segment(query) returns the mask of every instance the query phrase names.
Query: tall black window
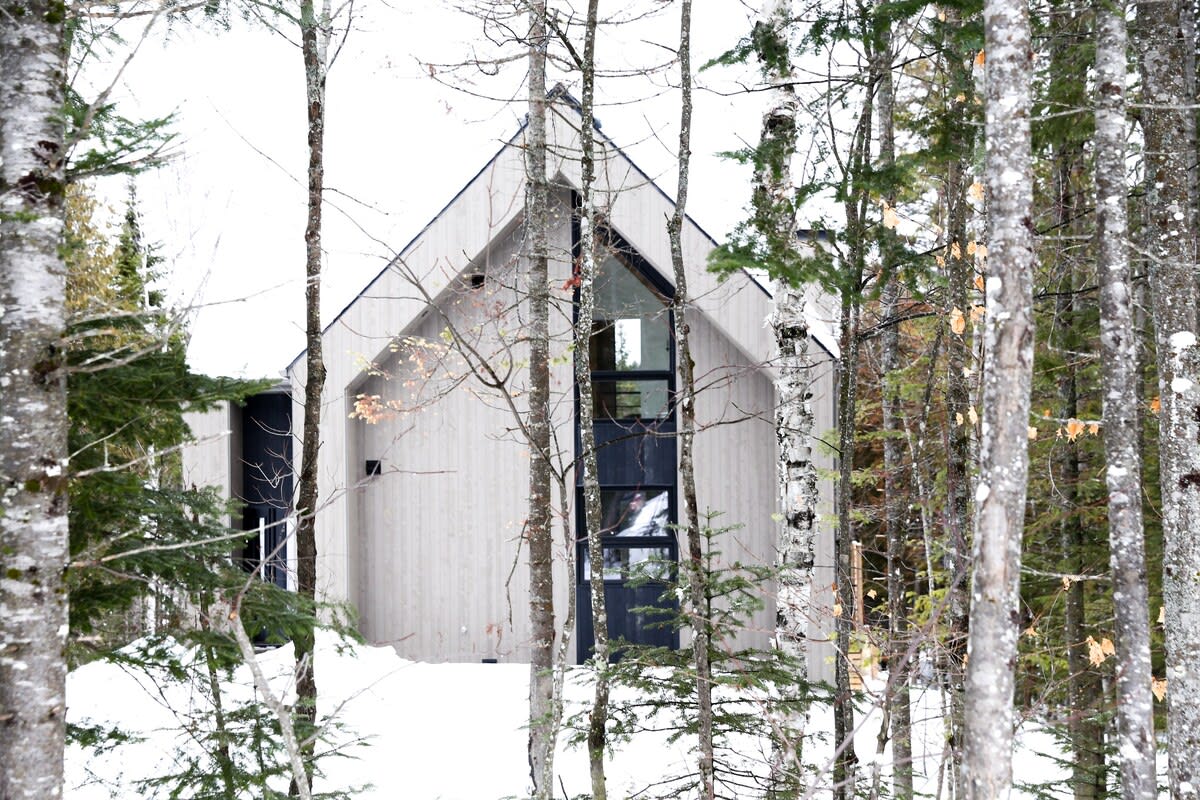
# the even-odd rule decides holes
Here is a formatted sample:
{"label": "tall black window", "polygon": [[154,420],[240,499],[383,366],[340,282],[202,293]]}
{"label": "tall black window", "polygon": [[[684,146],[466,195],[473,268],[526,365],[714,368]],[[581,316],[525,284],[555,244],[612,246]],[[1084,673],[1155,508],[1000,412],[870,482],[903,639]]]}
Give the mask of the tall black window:
{"label": "tall black window", "polygon": [[[665,607],[661,597],[677,561],[677,545],[671,525],[676,521],[676,466],[675,413],[671,402],[675,380],[669,285],[661,282],[641,259],[618,241],[600,261],[597,275],[595,312],[589,351],[593,384],[593,413],[601,494],[605,592],[611,638],[637,643],[677,647],[678,635],[664,624],[667,614],[635,613],[633,608]],[[585,538],[581,537],[577,562],[579,653],[582,661],[589,654],[594,638],[590,613],[590,569]],[[577,480],[577,531],[586,531],[581,476]]]}

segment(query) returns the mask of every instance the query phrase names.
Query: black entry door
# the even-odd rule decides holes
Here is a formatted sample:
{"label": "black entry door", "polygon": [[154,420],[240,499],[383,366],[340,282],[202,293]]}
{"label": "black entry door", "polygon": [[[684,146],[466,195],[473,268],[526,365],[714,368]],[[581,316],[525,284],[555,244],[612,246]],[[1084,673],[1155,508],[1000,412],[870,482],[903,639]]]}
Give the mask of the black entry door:
{"label": "black entry door", "polygon": [[[652,582],[634,586],[618,580],[605,580],[605,595],[609,640],[614,644],[611,660],[618,660],[622,654],[621,642],[678,649],[678,634],[671,622],[677,610],[677,604],[663,598],[668,584]],[[577,612],[580,662],[590,656],[594,643],[594,631],[591,614],[590,584],[585,580],[577,583]]]}
{"label": "black entry door", "polygon": [[[678,648],[678,632],[672,624],[678,607],[670,590],[677,578],[677,543],[672,526],[676,519],[675,464],[674,437],[666,432],[662,424],[646,426],[598,420],[597,427],[605,597],[610,640],[639,645]],[[581,662],[590,657],[595,638],[591,615],[591,570],[586,537],[581,537],[577,554],[577,606],[578,654]],[[586,531],[582,486],[577,491],[577,530]],[[618,642],[614,656],[621,654]]]}

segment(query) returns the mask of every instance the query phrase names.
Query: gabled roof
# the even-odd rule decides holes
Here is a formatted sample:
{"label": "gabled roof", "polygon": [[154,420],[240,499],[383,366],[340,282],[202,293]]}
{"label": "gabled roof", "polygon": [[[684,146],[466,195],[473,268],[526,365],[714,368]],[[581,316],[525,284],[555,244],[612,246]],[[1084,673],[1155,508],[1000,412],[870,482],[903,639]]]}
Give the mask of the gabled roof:
{"label": "gabled roof", "polygon": [[[647,213],[643,207],[636,216],[622,215],[632,204],[613,203],[608,220],[665,280],[673,284],[673,273],[666,250],[665,218],[674,210],[674,199],[602,132],[599,120],[594,122],[597,149],[604,151],[605,170],[598,170],[599,191],[617,197],[624,193],[649,191],[654,197],[642,196],[642,203],[657,206],[660,214]],[[694,303],[753,361],[768,359],[772,343],[764,324],[771,294],[764,281],[747,269],[721,280],[701,268],[688,281]],[[512,165],[503,163],[515,154],[519,159],[527,118],[483,166],[405,246],[323,329],[323,338],[345,324],[355,308],[390,276],[398,264],[405,263],[466,203],[479,201],[467,198],[483,184],[495,180],[495,172],[512,171]],[[552,127],[558,129],[558,167],[554,178],[576,190],[580,189],[579,160],[562,157],[562,135],[577,136],[581,111],[579,102],[560,84],[548,93],[548,138]],[[834,358],[838,351],[825,305],[813,292],[807,310],[812,337]],[[689,216],[685,216],[685,260],[690,264],[703,264],[717,242]],[[467,254],[453,276],[440,275],[444,286],[468,268],[483,246],[465,241],[457,255]],[[520,209],[501,209],[507,220],[492,220],[492,237],[498,237],[520,217]],[[395,318],[390,334],[400,330],[425,309],[422,304]],[[287,366],[288,373],[302,363],[304,349]],[[645,222],[647,217],[660,221],[655,230]],[[357,326],[348,325],[360,335],[369,335]],[[463,225],[450,225],[456,230],[463,231]]]}

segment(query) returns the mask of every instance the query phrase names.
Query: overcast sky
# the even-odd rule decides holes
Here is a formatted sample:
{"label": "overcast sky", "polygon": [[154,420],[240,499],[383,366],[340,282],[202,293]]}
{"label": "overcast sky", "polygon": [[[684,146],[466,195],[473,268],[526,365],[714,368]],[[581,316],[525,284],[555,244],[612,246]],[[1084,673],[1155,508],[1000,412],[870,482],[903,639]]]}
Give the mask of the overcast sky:
{"label": "overcast sky", "polygon": [[[173,271],[172,286],[180,300],[196,304],[189,357],[194,369],[213,374],[275,377],[303,347],[303,242],[306,150],[303,78],[299,50],[276,33],[239,24],[225,33],[176,25],[159,31],[142,48],[124,76],[117,99],[143,116],[177,111],[180,137],[172,163],[138,180],[148,236],[159,243]],[[478,52],[490,52],[481,23],[437,0],[384,5],[376,0],[359,0],[358,18],[330,74],[327,107],[324,319],[329,320],[453,197],[516,129],[523,115],[523,63],[518,61],[494,77],[475,71],[459,77],[434,69],[448,83],[470,78],[466,93],[431,78],[429,64],[459,62]],[[689,212],[718,239],[737,223],[749,194],[749,170],[715,156],[757,140],[763,95],[738,93],[739,71],[715,68],[699,78],[717,91],[697,92]],[[664,89],[674,76],[602,78],[597,116],[607,134],[672,195],[679,94]],[[602,67],[632,71],[669,58],[677,36],[678,11],[672,3],[662,16],[605,35],[597,46]],[[733,45],[749,28],[749,12],[740,0],[701,0],[694,11],[694,64],[699,64]],[[480,99],[467,92],[518,98],[512,104]],[[563,79],[578,95],[578,76],[551,76]]]}

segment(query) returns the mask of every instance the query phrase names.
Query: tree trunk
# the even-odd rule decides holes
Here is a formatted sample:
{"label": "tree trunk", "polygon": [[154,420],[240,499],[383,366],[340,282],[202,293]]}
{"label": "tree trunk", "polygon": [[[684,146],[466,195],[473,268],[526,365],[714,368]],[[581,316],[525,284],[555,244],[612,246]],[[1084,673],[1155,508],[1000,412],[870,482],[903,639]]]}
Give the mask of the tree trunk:
{"label": "tree trunk", "polygon": [[[316,605],[316,526],[321,403],[326,373],[323,357],[320,308],[322,212],[324,169],[323,157],[325,112],[326,58],[330,19],[327,7],[319,19],[312,0],[303,0],[300,9],[301,47],[304,67],[307,107],[309,162],[308,167],[307,220],[305,231],[306,275],[306,372],[301,463],[297,504],[297,591],[306,602]],[[314,658],[314,631],[309,626],[294,638],[297,690],[296,719],[295,725],[300,742],[308,787],[312,785],[317,695]],[[299,791],[295,776],[290,792],[294,797]]]}
{"label": "tree trunk", "polygon": [[[901,415],[902,409],[896,373],[900,363],[900,325],[897,320],[900,294],[898,271],[901,248],[894,231],[882,231],[881,253],[886,279],[881,298],[881,317],[886,327],[883,334],[881,359],[884,480],[884,520],[887,552],[888,636],[887,652],[888,680],[886,697],[888,725],[880,731],[881,742],[889,734],[892,744],[892,797],[898,800],[911,800],[913,793],[909,678],[912,655],[909,650],[906,566],[907,528],[905,521],[901,474],[903,468]],[[892,50],[890,30],[885,23],[878,56],[882,61],[877,99],[880,167],[885,173],[895,168],[895,96],[892,72]],[[892,208],[897,204],[897,192],[893,182],[885,191],[885,202]]]}
{"label": "tree trunk", "polygon": [[781,263],[775,267],[774,309],[769,319],[778,349],[776,428],[779,448],[778,475],[782,521],[778,532],[775,648],[797,671],[794,680],[778,688],[778,703],[769,711],[773,731],[769,796],[776,798],[797,797],[802,790],[802,745],[807,719],[807,640],[812,598],[812,577],[817,517],[817,480],[812,458],[813,413],[809,401],[812,380],[808,354],[808,329],[803,307],[803,288],[790,282],[780,266],[796,257],[796,213],[790,163],[796,148],[798,101],[792,79],[790,56],[794,16],[790,0],[765,0],[754,34],[765,85],[772,87],[761,130],[752,199],[756,229],[768,243],[768,251]]}
{"label": "tree trunk", "polygon": [[[850,677],[850,658],[854,635],[855,605],[852,557],[855,540],[851,518],[852,477],[854,460],[854,440],[856,433],[856,414],[859,304],[850,283],[859,283],[848,273],[842,291],[839,346],[840,351],[838,405],[838,421],[839,477],[837,491],[837,531],[834,546],[836,597],[835,648],[834,743],[836,751],[833,773],[833,800],[843,800],[854,797],[855,766],[856,760],[853,739],[855,729],[853,699]],[[846,265],[847,273],[860,272],[857,266]]]}
{"label": "tree trunk", "polygon": [[1026,3],[1015,0],[985,0],[987,186],[990,215],[988,274],[986,281],[985,345],[980,476],[976,492],[977,503],[967,676],[963,779],[969,800],[1007,798],[1012,790],[1013,694],[1019,620],[1019,578],[1028,466],[1028,433],[1034,335],[1032,312],[1033,241],[1030,118],[1031,41]]}
{"label": "tree trunk", "polygon": [[684,514],[681,526],[686,535],[689,577],[693,658],[695,662],[700,789],[701,800],[711,800],[715,797],[713,735],[712,684],[710,656],[712,631],[708,611],[707,572],[702,544],[694,466],[694,442],[696,423],[694,362],[692,358],[687,317],[689,299],[687,277],[682,246],[682,233],[688,195],[692,109],[691,49],[691,0],[681,0],[680,42],[678,52],[681,88],[680,134],[678,152],[678,177],[675,210],[667,225],[675,279],[674,322],[680,384],[677,394],[680,414],[679,440],[679,465]]}
{"label": "tree trunk", "polygon": [[1195,164],[1195,144],[1189,135],[1192,97],[1186,91],[1191,79],[1183,73],[1188,62],[1182,26],[1182,0],[1146,0],[1138,4],[1138,47],[1141,63],[1146,170],[1149,192],[1147,199],[1149,280],[1154,321],[1161,409],[1159,447],[1164,545],[1163,574],[1168,692],[1167,731],[1172,798],[1191,798],[1200,793],[1200,671],[1194,659],[1200,648],[1200,480],[1200,376],[1197,369],[1197,302],[1195,234],[1188,176]]}
{"label": "tree trunk", "polygon": [[[1075,800],[1090,800],[1105,794],[1103,726],[1096,720],[1103,694],[1100,677],[1090,663],[1086,634],[1087,585],[1076,579],[1065,590],[1065,635],[1068,669],[1068,734],[1073,755],[1071,784]],[[1059,514],[1059,533],[1063,570],[1076,576],[1085,572],[1085,537],[1080,518],[1079,499],[1080,466],[1079,445],[1069,437],[1056,448],[1054,460],[1055,475],[1053,498]],[[1064,360],[1058,371],[1058,416],[1066,421],[1079,416],[1079,392],[1075,353],[1083,349],[1076,331],[1075,272],[1071,256],[1064,254],[1058,259],[1062,269],[1057,288],[1052,344]],[[1055,147],[1054,208],[1056,229],[1064,233],[1075,233],[1079,211],[1076,205],[1077,190],[1071,176],[1082,170],[1083,148],[1070,140]],[[1083,65],[1064,56],[1059,47],[1051,55],[1054,74],[1069,75],[1077,80],[1066,88],[1066,97],[1083,104]],[[1069,5],[1051,11],[1055,29],[1065,36],[1074,15]]]}
{"label": "tree trunk", "polygon": [[1125,800],[1152,800],[1157,794],[1152,702],[1148,591],[1143,528],[1138,375],[1140,362],[1138,329],[1134,321],[1126,204],[1125,103],[1127,35],[1123,4],[1097,8],[1096,93],[1096,237],[1101,288],[1101,358],[1103,377],[1103,420],[1110,547],[1116,628],[1117,738],[1115,751],[1121,770],[1121,797]]}
{"label": "tree trunk", "polygon": [[525,143],[526,190],[525,227],[530,317],[528,330],[530,355],[528,424],[530,460],[529,505],[525,534],[529,553],[530,613],[531,634],[529,759],[535,799],[548,800],[553,796],[554,714],[553,650],[555,633],[552,562],[552,478],[549,391],[549,300],[547,240],[549,220],[549,186],[546,173],[546,8],[544,0],[530,4],[529,59],[529,111]]}
{"label": "tree trunk", "polygon": [[63,5],[39,0],[0,0],[0,203],[0,386],[0,570],[0,792],[3,800],[44,800],[62,797],[66,667],[67,597],[63,581],[68,549],[66,372],[61,341],[64,328],[64,286],[66,271],[59,250],[64,223],[63,142]]}
{"label": "tree trunk", "polygon": [[604,760],[607,744],[606,730],[610,695],[608,629],[604,573],[602,509],[595,439],[590,352],[590,342],[594,321],[597,242],[595,195],[595,147],[594,124],[595,52],[598,0],[589,0],[585,25],[583,56],[579,66],[582,72],[581,113],[581,147],[580,286],[575,333],[575,359],[576,381],[579,394],[579,422],[587,544],[589,560],[589,581],[593,631],[594,690],[587,737],[592,796],[596,800],[605,800],[607,793]]}
{"label": "tree trunk", "polygon": [[[943,568],[947,574],[947,643],[939,661],[949,696],[949,714],[946,723],[952,773],[956,786],[955,798],[963,795],[960,782],[964,723],[964,681],[969,609],[968,576],[970,562],[972,426],[968,425],[971,388],[967,370],[972,364],[970,340],[964,335],[947,335],[946,396],[947,434],[945,536]],[[946,7],[948,52],[945,63],[949,81],[948,135],[952,156],[948,164],[943,190],[947,212],[946,256],[949,294],[947,314],[958,308],[965,315],[970,305],[973,270],[967,251],[968,239],[967,225],[971,210],[967,197],[975,140],[974,126],[968,125],[976,93],[970,68],[963,63],[969,56],[954,48],[955,32],[964,25],[957,10]]]}
{"label": "tree trunk", "polygon": [[837,533],[834,544],[837,613],[835,651],[834,742],[837,749],[833,773],[835,800],[854,797],[857,759],[853,739],[855,730],[850,658],[858,613],[853,574],[856,538],[852,520],[853,476],[857,430],[857,383],[860,345],[859,332],[862,283],[867,245],[866,214],[869,192],[866,175],[869,171],[875,88],[879,79],[879,68],[873,42],[865,36],[863,45],[871,64],[861,114],[852,140],[845,176],[846,251],[840,278],[841,309],[839,329],[838,450],[839,478],[836,500],[837,516]]}

